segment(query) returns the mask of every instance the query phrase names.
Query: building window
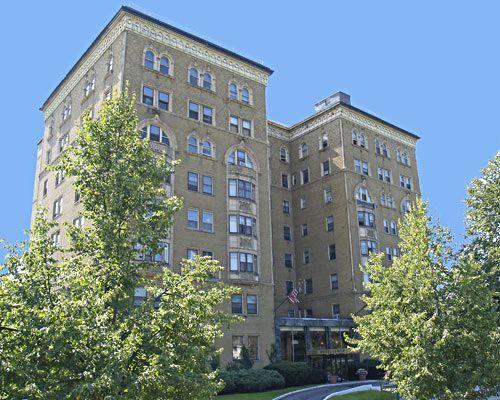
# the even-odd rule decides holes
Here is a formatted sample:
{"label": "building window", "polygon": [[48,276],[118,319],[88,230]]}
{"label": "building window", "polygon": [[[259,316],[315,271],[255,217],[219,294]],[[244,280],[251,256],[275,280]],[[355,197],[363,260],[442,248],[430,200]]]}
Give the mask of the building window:
{"label": "building window", "polygon": [[310,278],[305,280],[305,294],[312,294],[313,292],[313,280]]}
{"label": "building window", "polygon": [[112,72],[113,71],[114,61],[114,57],[113,53],[110,53],[109,56],[107,66],[107,70],[108,72]]}
{"label": "building window", "polygon": [[169,110],[170,97],[169,93],[159,91],[158,96],[158,108],[167,111]]}
{"label": "building window", "polygon": [[321,150],[327,148],[329,143],[328,142],[328,135],[329,134],[325,133],[320,137],[319,144],[319,149]]}
{"label": "building window", "polygon": [[331,189],[324,189],[324,200],[325,204],[329,204],[332,203],[332,193]]}
{"label": "building window", "polygon": [[[232,352],[233,360],[241,360],[242,358],[242,349],[244,345],[243,338],[243,336],[233,336],[232,339]],[[237,296],[239,295],[235,295],[233,296]],[[237,314],[239,313],[234,313]]]}
{"label": "building window", "polygon": [[388,261],[392,261],[392,251],[391,247],[386,247],[385,252],[386,256],[386,260]]}
{"label": "building window", "polygon": [[285,147],[281,147],[280,150],[280,161],[284,162],[288,162],[288,152],[286,148]]}
{"label": "building window", "polygon": [[199,151],[198,144],[198,139],[194,136],[189,136],[188,138],[187,147],[187,151],[192,154],[198,154],[198,149]]}
{"label": "building window", "polygon": [[370,194],[369,193],[366,187],[359,187],[356,191],[356,199],[363,202],[372,203]]}
{"label": "building window", "polygon": [[412,188],[412,183],[411,178],[403,175],[400,175],[400,185],[403,189],[404,188],[411,190]]}
{"label": "building window", "polygon": [[212,90],[212,76],[207,72],[206,71],[203,75],[203,88],[210,90]]}
{"label": "building window", "polygon": [[237,116],[231,115],[230,116],[230,131],[234,133],[239,133],[239,120]]}
{"label": "building window", "polygon": [[241,101],[246,103],[248,104],[250,103],[250,99],[249,90],[247,88],[243,87],[241,91]]}
{"label": "building window", "polygon": [[299,158],[304,158],[308,156],[308,147],[306,143],[304,142],[302,143],[301,144],[299,150]]}
{"label": "building window", "polygon": [[289,241],[291,241],[291,230],[290,226],[285,226],[287,225],[283,226],[283,234],[284,240]]}
{"label": "building window", "polygon": [[301,184],[303,185],[309,183],[309,169],[307,168],[301,171]]}
{"label": "building window", "polygon": [[392,220],[390,223],[390,230],[392,235],[397,235],[397,224],[395,220]]}
{"label": "building window", "polygon": [[357,133],[354,129],[352,132],[352,142],[354,145],[358,145],[358,138]]}
{"label": "building window", "polygon": [[228,192],[229,197],[236,197],[242,199],[253,201],[255,200],[255,185],[249,181],[238,179],[228,179]]}
{"label": "building window", "polygon": [[290,213],[290,202],[287,200],[283,200],[282,202],[282,206],[283,212],[284,214],[289,215]]}
{"label": "building window", "polygon": [[407,199],[403,199],[402,203],[401,204],[401,212],[404,214],[410,211],[411,209],[411,202]]}
{"label": "building window", "polygon": [[393,257],[398,257],[399,255],[399,253],[398,248],[394,248],[392,249],[393,251]]}
{"label": "building window", "polygon": [[282,187],[285,188],[289,188],[289,178],[288,174],[282,174],[282,180],[281,178],[282,183]]}
{"label": "building window", "polygon": [[287,312],[287,316],[290,318],[294,318],[295,316],[295,310],[291,309],[290,308]]}
{"label": "building window", "polygon": [[213,123],[213,110],[212,108],[207,106],[203,106],[203,122],[212,125]]}
{"label": "building window", "polygon": [[143,127],[141,130],[141,138],[145,138],[149,137],[149,140],[161,143],[166,145],[170,148],[170,140],[167,135],[159,126],[155,125],[150,125]]}
{"label": "building window", "polygon": [[330,173],[330,161],[328,160],[324,161],[323,161],[321,165],[321,170],[322,176],[328,176]]}
{"label": "building window", "polygon": [[376,252],[377,250],[377,246],[375,241],[369,240],[362,240],[360,241],[361,249],[361,255],[363,256],[367,256],[372,252]]}
{"label": "building window", "polygon": [[144,65],[145,67],[150,69],[154,69],[155,63],[155,56],[153,52],[149,50],[144,53]]}
{"label": "building window", "polygon": [[330,275],[330,284],[331,290],[337,289],[339,288],[338,279],[338,274],[336,273]]}
{"label": "building window", "polygon": [[294,267],[293,266],[293,258],[291,253],[285,253],[284,255],[284,259],[285,267],[290,268]]}
{"label": "building window", "polygon": [[63,200],[61,196],[60,198],[54,201],[53,206],[53,219],[55,219],[59,217],[62,213],[62,210]]}
{"label": "building window", "polygon": [[233,294],[231,297],[231,310],[232,314],[242,314],[243,312],[243,296],[240,294]]}
{"label": "building window", "polygon": [[46,164],[50,164],[51,160],[51,156],[52,152],[51,149],[48,149],[46,155]]}
{"label": "building window", "polygon": [[168,75],[169,73],[170,66],[170,62],[168,58],[164,56],[163,55],[160,59],[159,70],[162,73]]}
{"label": "building window", "polygon": [[378,171],[378,179],[382,181],[384,181],[388,183],[391,183],[391,173],[388,169],[380,168],[379,166]]}
{"label": "building window", "polygon": [[334,220],[333,216],[327,216],[326,219],[326,231],[328,232],[332,232],[334,229]]}
{"label": "building window", "polygon": [[198,256],[198,251],[199,250],[195,249],[188,248],[186,254],[186,258],[189,260],[191,260],[196,259],[194,258]]}
{"label": "building window", "polygon": [[375,216],[373,213],[364,211],[359,211],[357,212],[358,218],[358,222],[359,226],[372,227],[372,229],[375,225]]}
{"label": "building window", "polygon": [[258,304],[257,295],[249,294],[246,296],[247,302],[247,314],[256,315],[258,312]]}
{"label": "building window", "polygon": [[198,230],[199,226],[199,211],[195,209],[189,209],[187,213],[187,221],[188,219],[187,225],[188,229],[197,230]]}
{"label": "building window", "polygon": [[81,198],[80,192],[79,191],[75,191],[74,194],[74,202],[75,204],[79,202]]}
{"label": "building window", "polygon": [[332,305],[332,317],[335,318],[339,318],[340,316],[340,306],[339,304],[336,304]]}
{"label": "building window", "polygon": [[[232,257],[234,261],[239,262],[239,270],[242,272],[253,272],[257,270],[257,256],[253,254],[249,253],[245,253],[239,252],[241,253],[230,253],[230,260]],[[238,255],[237,256],[236,260],[234,260],[234,254]],[[234,265],[232,265],[232,268],[234,268]]]}
{"label": "building window", "polygon": [[242,133],[246,136],[250,137],[252,136],[251,125],[251,121],[243,119],[242,120]]}
{"label": "building window", "polygon": [[328,246],[328,250],[329,260],[335,260],[336,258],[336,248],[335,244],[331,244]]}
{"label": "building window", "polygon": [[211,176],[203,175],[202,180],[202,193],[204,194],[213,195],[213,179]]}
{"label": "building window", "polygon": [[57,231],[51,235],[51,238],[53,246],[58,247],[60,246],[60,231]]}
{"label": "building window", "polygon": [[389,222],[387,219],[384,219],[383,222],[384,233],[388,234],[390,233]]}
{"label": "building window", "polygon": [[247,168],[254,169],[254,164],[251,158],[245,151],[238,149],[229,154],[227,162],[228,164],[242,166]]}
{"label": "building window", "polygon": [[73,220],[73,226],[77,228],[82,228],[84,223],[84,218],[80,216],[74,219]]}
{"label": "building window", "polygon": [[55,178],[55,187],[57,187],[63,182],[64,178],[62,171],[58,170],[60,171],[56,171]]}
{"label": "building window", "polygon": [[293,187],[295,187],[297,183],[296,175],[294,174],[292,174],[291,177],[291,183]]}
{"label": "building window", "polygon": [[303,237],[308,236],[308,225],[306,224],[302,224],[301,227],[301,236]]}
{"label": "building window", "polygon": [[198,173],[190,172],[188,172],[188,182],[187,186],[188,190],[193,191],[198,191]]}
{"label": "building window", "polygon": [[62,136],[59,140],[59,151],[62,152],[64,148],[68,145],[69,141],[69,135],[67,132],[66,134]]}
{"label": "building window", "polygon": [[308,264],[310,261],[310,254],[309,250],[304,250],[303,255],[303,262],[304,264]]}
{"label": "building window", "polygon": [[47,197],[46,196],[48,192],[48,179],[46,179],[47,180],[44,180],[43,184],[42,195],[43,197]]}
{"label": "building window", "polygon": [[143,86],[142,103],[148,105],[153,106],[154,102],[154,90],[151,88],[147,86]]}
{"label": "building window", "polygon": [[196,120],[200,119],[199,118],[199,106],[197,103],[190,101],[189,102],[189,115],[188,113],[189,118]]}
{"label": "building window", "polygon": [[300,207],[301,209],[305,209],[307,205],[307,203],[306,198],[302,197],[301,199],[300,197]]}
{"label": "building window", "polygon": [[212,157],[213,155],[213,148],[212,143],[206,140],[202,142],[201,146],[201,150],[202,154],[208,157]]}
{"label": "building window", "polygon": [[256,223],[256,219],[252,217],[248,216],[240,215],[235,215],[231,214],[229,217],[229,233],[234,234],[239,234],[247,236],[257,236]]}
{"label": "building window", "polygon": [[366,175],[364,176],[369,176],[369,170],[368,163],[365,161],[354,159],[355,171],[356,173]]}
{"label": "building window", "polygon": [[234,83],[230,83],[229,86],[229,98],[232,100],[237,100],[238,98],[238,89],[236,84]]}
{"label": "building window", "polygon": [[199,77],[198,71],[196,68],[192,67],[189,70],[189,77],[188,77],[190,85],[198,85]]}
{"label": "building window", "polygon": [[365,137],[363,133],[359,133],[359,137],[358,135],[359,141],[359,146],[365,148],[366,148],[366,142]]}
{"label": "building window", "polygon": [[292,281],[286,281],[286,294],[289,295],[294,289],[294,282]]}
{"label": "building window", "polygon": [[202,214],[202,231],[210,233],[213,233],[214,229],[213,214],[213,212],[207,211],[203,211]]}

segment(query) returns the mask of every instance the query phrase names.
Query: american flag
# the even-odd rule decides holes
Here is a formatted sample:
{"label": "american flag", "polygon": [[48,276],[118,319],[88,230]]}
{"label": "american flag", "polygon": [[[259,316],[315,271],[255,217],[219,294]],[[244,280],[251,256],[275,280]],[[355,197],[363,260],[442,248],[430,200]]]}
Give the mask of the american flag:
{"label": "american flag", "polygon": [[287,297],[290,301],[291,302],[295,304],[300,302],[297,296],[298,295],[298,291],[295,289],[293,289],[289,294]]}

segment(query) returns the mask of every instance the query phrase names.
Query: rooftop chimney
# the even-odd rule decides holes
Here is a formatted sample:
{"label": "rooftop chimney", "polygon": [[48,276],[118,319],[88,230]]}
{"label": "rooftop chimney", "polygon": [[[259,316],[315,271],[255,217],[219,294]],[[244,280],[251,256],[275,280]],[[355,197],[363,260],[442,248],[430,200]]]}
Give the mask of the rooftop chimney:
{"label": "rooftop chimney", "polygon": [[315,112],[318,112],[323,110],[335,104],[340,103],[351,105],[350,99],[350,95],[340,91],[337,92],[316,103],[315,106]]}

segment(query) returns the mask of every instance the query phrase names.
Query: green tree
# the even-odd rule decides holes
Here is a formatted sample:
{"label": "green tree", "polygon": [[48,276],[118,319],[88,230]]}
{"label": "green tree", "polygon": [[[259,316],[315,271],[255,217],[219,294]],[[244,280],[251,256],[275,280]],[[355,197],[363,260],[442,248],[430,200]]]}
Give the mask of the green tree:
{"label": "green tree", "polygon": [[468,189],[468,196],[466,199],[467,211],[466,215],[467,229],[467,233],[471,241],[464,249],[467,254],[471,254],[482,266],[491,287],[495,292],[498,299],[500,295],[500,178],[500,153],[497,153],[482,171],[482,176],[472,181]]}
{"label": "green tree", "polygon": [[[207,361],[217,353],[213,346],[214,340],[222,335],[222,325],[231,320],[218,307],[229,297],[231,289],[212,278],[221,269],[217,262],[203,258],[183,262],[178,273],[147,260],[160,251],[160,243],[168,236],[173,214],[182,206],[179,198],[168,197],[164,184],[173,167],[165,153],[154,153],[148,142],[140,139],[134,99],[126,93],[102,104],[97,120],[85,115],[74,145],[67,150],[57,167],[68,177],[81,195],[82,215],[89,223],[82,229],[66,226],[70,238],[68,248],[55,247],[49,236],[57,224],[47,221],[40,212],[34,220],[28,245],[11,247],[6,263],[9,274],[0,279],[0,399],[208,399],[221,388]],[[138,286],[147,289],[146,299],[133,299]],[[138,254],[150,255],[138,261]]]}
{"label": "green tree", "polygon": [[470,258],[454,256],[450,248],[450,237],[446,230],[430,223],[424,204],[418,199],[410,213],[406,214],[399,228],[401,256],[395,258],[390,268],[383,265],[383,253],[371,257],[365,268],[371,279],[368,285],[369,293],[363,298],[370,312],[365,315],[354,317],[359,338],[351,343],[363,352],[380,359],[382,368],[389,371],[391,379],[397,384],[398,390],[405,398],[424,400],[436,399],[483,398],[486,393],[495,389],[499,372],[498,326],[492,293],[482,277],[480,265]]}

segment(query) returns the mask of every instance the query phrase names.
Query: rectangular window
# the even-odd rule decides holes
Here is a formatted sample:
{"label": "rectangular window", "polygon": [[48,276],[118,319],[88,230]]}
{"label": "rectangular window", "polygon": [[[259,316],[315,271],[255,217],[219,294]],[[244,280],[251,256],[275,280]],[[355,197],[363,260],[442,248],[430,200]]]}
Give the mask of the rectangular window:
{"label": "rectangular window", "polygon": [[329,160],[327,160],[322,163],[322,176],[328,176],[330,173],[330,164]]}
{"label": "rectangular window", "polygon": [[50,164],[51,160],[51,156],[52,152],[51,149],[48,149],[46,155],[46,164]]}
{"label": "rectangular window", "polygon": [[233,336],[232,339],[232,350],[233,360],[240,360],[242,357],[242,349],[244,344],[243,341],[243,336]]}
{"label": "rectangular window", "polygon": [[57,247],[60,245],[60,232],[58,231],[51,235],[51,239],[54,246]]}
{"label": "rectangular window", "polygon": [[213,195],[213,179],[211,176],[203,175],[202,180],[202,192],[205,194]]}
{"label": "rectangular window", "polygon": [[169,109],[170,97],[169,93],[159,91],[158,96],[158,106],[160,109],[168,111]]}
{"label": "rectangular window", "polygon": [[397,224],[395,220],[392,220],[390,223],[390,230],[392,235],[397,235]]}
{"label": "rectangular window", "polygon": [[338,281],[338,274],[336,273],[330,275],[330,282],[331,290],[338,289],[339,286]]}
{"label": "rectangular window", "polygon": [[310,254],[309,250],[304,250],[303,255],[303,262],[304,264],[308,264],[310,261]]}
{"label": "rectangular window", "polygon": [[48,179],[44,180],[43,184],[42,195],[44,198],[47,194],[48,190],[48,180],[46,180]]}
{"label": "rectangular window", "polygon": [[228,182],[228,193],[229,197],[236,197],[237,195],[237,179],[229,179]]}
{"label": "rectangular window", "polygon": [[231,297],[231,313],[234,314],[243,314],[243,296],[240,294],[233,294]]}
{"label": "rectangular window", "polygon": [[311,309],[306,309],[305,312],[305,317],[308,318],[312,318],[313,316],[313,310]]}
{"label": "rectangular window", "polygon": [[77,228],[81,228],[83,225],[83,217],[79,216],[81,217],[78,217],[74,219],[73,220],[73,226],[75,226]]}
{"label": "rectangular window", "polygon": [[378,170],[378,179],[384,181],[388,183],[391,183],[391,174],[389,170],[382,168],[379,167]]}
{"label": "rectangular window", "polygon": [[393,257],[398,257],[399,253],[398,248],[394,248],[392,249],[393,251]]}
{"label": "rectangular window", "polygon": [[386,260],[391,261],[392,259],[392,251],[390,247],[386,247],[385,251],[386,255]]}
{"label": "rectangular window", "polygon": [[300,207],[301,209],[305,209],[307,205],[306,198],[302,197],[304,198],[300,198]]}
{"label": "rectangular window", "polygon": [[154,90],[151,88],[147,86],[144,86],[143,89],[142,100],[143,104],[153,106],[154,102]]}
{"label": "rectangular window", "polygon": [[251,137],[251,121],[243,119],[242,120],[242,133],[246,136]]}
{"label": "rectangular window", "polygon": [[247,297],[247,314],[256,315],[258,312],[258,308],[257,295],[253,295],[249,294],[245,297]]}
{"label": "rectangular window", "polygon": [[200,119],[199,118],[199,106],[198,104],[191,101],[189,101],[189,118],[196,120]]}
{"label": "rectangular window", "polygon": [[324,148],[328,147],[328,136],[325,132],[320,139],[319,147],[321,149],[326,149]]}
{"label": "rectangular window", "polygon": [[58,217],[62,214],[62,201],[63,201],[62,197],[54,201],[53,206],[53,219],[57,218]]}
{"label": "rectangular window", "polygon": [[361,249],[361,255],[363,256],[367,256],[372,252],[376,252],[377,250],[377,246],[375,241],[367,240],[362,240],[360,241]]}
{"label": "rectangular window", "polygon": [[193,191],[198,191],[198,173],[190,172],[188,172],[188,190]]}
{"label": "rectangular window", "polygon": [[284,226],[283,229],[283,234],[284,240],[289,241],[291,241],[291,230],[290,226]]}
{"label": "rectangular window", "polygon": [[308,225],[306,224],[302,224],[301,227],[301,233],[302,237],[308,236]]}
{"label": "rectangular window", "polygon": [[238,253],[236,252],[230,252],[229,255],[229,267],[230,271],[234,272],[238,272]]}
{"label": "rectangular window", "polygon": [[197,230],[198,230],[199,226],[199,211],[194,209],[189,209],[188,212],[188,220],[187,225],[188,229]]}
{"label": "rectangular window", "polygon": [[231,115],[230,118],[230,131],[234,133],[239,133],[239,124],[238,117]]}
{"label": "rectangular window", "polygon": [[284,255],[284,259],[285,267],[290,268],[294,267],[293,266],[293,261],[292,254],[290,253],[285,253]]}
{"label": "rectangular window", "polygon": [[388,220],[384,219],[383,222],[384,233],[388,234],[390,233],[389,224]]}
{"label": "rectangular window", "polygon": [[374,227],[375,227],[375,215],[372,213],[364,211],[359,211],[357,212],[358,218],[358,222],[359,226]]}
{"label": "rectangular window", "polygon": [[313,292],[313,280],[311,279],[306,279],[305,282],[305,294],[312,294]]}
{"label": "rectangular window", "polygon": [[68,145],[69,141],[69,134],[64,134],[59,140],[59,150],[60,152]]}
{"label": "rectangular window", "polygon": [[283,213],[288,215],[289,213],[290,215],[290,202],[288,200],[284,200],[283,199],[282,204]]}
{"label": "rectangular window", "polygon": [[336,248],[335,244],[332,244],[328,246],[329,261],[330,260],[335,260],[336,258]]}
{"label": "rectangular window", "polygon": [[79,192],[77,191],[75,191],[74,194],[74,203],[78,203],[79,202],[81,197]]}
{"label": "rectangular window", "polygon": [[202,252],[202,256],[205,257],[207,257],[212,260],[214,259],[213,252],[209,250],[203,250]]}
{"label": "rectangular window", "polygon": [[286,294],[289,295],[294,289],[294,282],[292,281],[286,281]]}
{"label": "rectangular window", "polygon": [[247,347],[250,359],[253,360],[258,360],[260,359],[259,350],[259,336],[249,335],[247,339],[248,339],[248,343]]}
{"label": "rectangular window", "polygon": [[340,306],[339,304],[336,304],[332,305],[332,314],[333,318],[339,318],[340,316]]}
{"label": "rectangular window", "polygon": [[294,318],[295,316],[295,310],[291,309],[290,308],[287,312],[287,316],[290,318]]}
{"label": "rectangular window", "polygon": [[213,216],[213,212],[207,211],[203,211],[202,214],[202,231],[212,233],[214,230]]}
{"label": "rectangular window", "polygon": [[188,248],[186,253],[188,261],[194,259],[197,255],[198,257],[198,250],[196,249],[192,249]]}
{"label": "rectangular window", "polygon": [[282,187],[285,188],[289,188],[289,176],[286,174],[282,174]]}
{"label": "rectangular window", "polygon": [[324,189],[324,200],[325,204],[330,204],[332,201],[332,193],[331,189]]}
{"label": "rectangular window", "polygon": [[333,216],[327,216],[326,219],[326,231],[328,232],[332,232],[334,229],[334,220]]}
{"label": "rectangular window", "polygon": [[229,215],[229,233],[233,233],[235,234],[239,233],[238,228],[238,221],[239,219],[237,215]]}
{"label": "rectangular window", "polygon": [[308,168],[301,171],[301,184],[305,184],[309,183],[309,170]]}
{"label": "rectangular window", "polygon": [[203,106],[203,122],[209,124],[213,125],[213,110],[211,107]]}

